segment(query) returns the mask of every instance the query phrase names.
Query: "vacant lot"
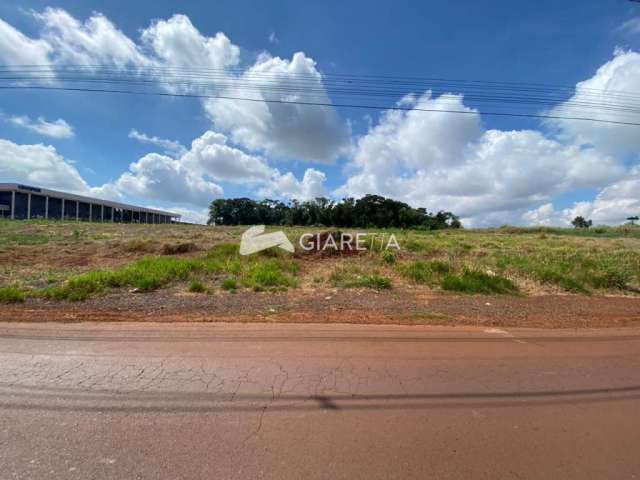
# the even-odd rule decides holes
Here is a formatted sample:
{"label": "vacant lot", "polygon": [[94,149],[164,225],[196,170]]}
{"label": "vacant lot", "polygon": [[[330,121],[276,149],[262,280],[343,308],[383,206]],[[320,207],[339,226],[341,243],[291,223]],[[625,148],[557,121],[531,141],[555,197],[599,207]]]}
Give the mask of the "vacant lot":
{"label": "vacant lot", "polygon": [[[28,221],[22,222],[0,221],[0,298],[5,312],[59,308],[79,310],[90,308],[155,312],[160,308],[177,315],[182,311],[210,311],[222,308],[221,315],[248,314],[281,315],[319,304],[319,311],[349,311],[368,312],[372,317],[385,312],[415,321],[445,321],[449,318],[479,318],[485,313],[472,311],[479,306],[503,304],[502,310],[516,316],[520,304],[524,310],[541,307],[540,315],[545,316],[545,305],[572,305],[581,317],[588,314],[591,303],[604,311],[618,311],[607,302],[624,302],[618,318],[640,318],[640,228],[594,228],[589,230],[504,228],[491,230],[429,231],[368,230],[368,251],[354,255],[333,255],[303,252],[299,247],[294,255],[275,248],[246,258],[238,254],[239,239],[245,228],[174,225],[127,225]],[[295,246],[301,233],[325,231],[321,228],[283,228]],[[401,250],[384,250],[390,235],[394,233]],[[420,308],[440,302],[449,306],[439,310]],[[547,315],[559,316],[558,307]],[[457,310],[468,304],[469,312]]]}

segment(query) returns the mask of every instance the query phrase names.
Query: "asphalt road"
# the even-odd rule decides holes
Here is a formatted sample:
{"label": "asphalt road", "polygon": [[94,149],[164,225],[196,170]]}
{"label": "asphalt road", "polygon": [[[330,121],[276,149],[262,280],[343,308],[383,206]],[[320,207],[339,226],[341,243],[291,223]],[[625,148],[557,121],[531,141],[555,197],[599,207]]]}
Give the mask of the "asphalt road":
{"label": "asphalt road", "polygon": [[390,478],[487,479],[619,479],[640,477],[640,329],[565,331],[487,330],[404,327],[282,325],[0,324],[0,479],[288,479],[386,479]]}

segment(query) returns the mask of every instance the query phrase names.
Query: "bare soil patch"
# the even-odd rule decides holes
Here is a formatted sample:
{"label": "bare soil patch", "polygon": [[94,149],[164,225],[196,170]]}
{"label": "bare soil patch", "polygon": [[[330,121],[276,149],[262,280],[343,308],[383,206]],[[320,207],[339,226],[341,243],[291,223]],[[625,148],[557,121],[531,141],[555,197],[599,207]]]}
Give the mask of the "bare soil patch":
{"label": "bare soil patch", "polygon": [[464,296],[439,293],[427,294],[406,290],[387,291],[378,293],[368,290],[302,289],[285,292],[259,292],[200,294],[190,294],[178,289],[169,289],[142,294],[110,294],[90,299],[84,302],[57,302],[31,298],[20,305],[3,305],[0,311],[0,321],[140,321],[253,322],[318,323],[428,324],[558,328],[607,327],[640,326],[640,299],[632,297],[586,297],[578,295],[550,295],[530,297],[492,296],[479,295]]}

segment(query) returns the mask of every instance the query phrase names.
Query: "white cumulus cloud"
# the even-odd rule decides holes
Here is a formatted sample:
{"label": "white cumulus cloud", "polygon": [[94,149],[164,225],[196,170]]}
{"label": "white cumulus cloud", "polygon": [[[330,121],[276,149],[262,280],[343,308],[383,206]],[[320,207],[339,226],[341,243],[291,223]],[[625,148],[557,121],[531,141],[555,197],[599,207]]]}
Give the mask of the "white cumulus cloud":
{"label": "white cumulus cloud", "polygon": [[11,124],[37,133],[51,138],[64,139],[72,138],[74,135],[74,131],[72,126],[62,119],[58,119],[54,121],[46,121],[43,117],[39,117],[35,120],[25,115],[19,116],[0,116],[2,119]]}
{"label": "white cumulus cloud", "polygon": [[160,148],[167,154],[175,156],[179,156],[187,152],[186,151],[185,147],[177,141],[160,138],[156,136],[149,136],[134,129],[132,129],[129,133],[128,137],[135,140],[139,141],[140,143],[152,145]]}
{"label": "white cumulus cloud", "polygon": [[635,166],[621,179],[605,187],[598,193],[593,201],[585,201],[575,202],[572,207],[560,210],[556,210],[550,203],[529,211],[523,215],[523,219],[529,223],[549,225],[568,225],[571,220],[577,216],[581,216],[593,220],[594,224],[609,224],[613,225],[625,223],[627,218],[640,215],[640,166]]}
{"label": "white cumulus cloud", "polygon": [[[510,212],[526,209],[543,202],[548,202],[555,196],[577,188],[601,187],[622,177],[625,172],[624,167],[611,156],[603,155],[593,148],[565,144],[532,130],[511,131],[483,130],[480,126],[480,114],[456,115],[446,113],[404,112],[392,111],[386,113],[378,124],[370,128],[369,132],[358,141],[354,160],[348,169],[353,173],[337,192],[342,195],[359,196],[369,193],[387,195],[430,210],[447,209],[461,216],[476,225],[486,222],[501,224],[512,218]],[[433,99],[428,91],[423,97],[410,99],[411,104],[434,108],[445,104],[456,109],[464,108],[462,97],[449,95]]]}
{"label": "white cumulus cloud", "polygon": [[153,53],[158,62],[166,65],[186,67],[194,67],[224,69],[225,67],[236,65],[239,61],[240,48],[234,45],[224,33],[219,32],[213,37],[203,36],[192,23],[186,15],[175,15],[167,20],[158,20],[142,32],[142,41]]}
{"label": "white cumulus cloud", "polygon": [[[585,117],[593,117],[622,122],[637,122],[637,115],[626,112],[612,112],[602,108],[589,107],[585,109],[584,105],[603,104],[628,105],[635,102],[633,97],[640,95],[640,53],[618,50],[612,59],[600,67],[592,77],[577,84],[574,95],[566,102],[559,105],[550,111],[554,115]],[[638,132],[638,126],[597,123],[586,121],[557,119],[547,122],[556,128],[563,139],[574,143],[592,145],[604,153],[616,155],[637,155],[640,151],[640,136]]]}
{"label": "white cumulus cloud", "polygon": [[[262,152],[277,157],[289,158],[328,163],[333,161],[348,149],[350,132],[346,123],[340,119],[333,107],[299,105],[291,103],[266,103],[259,101],[235,101],[224,99],[210,99],[205,102],[205,108],[217,128],[229,133],[233,141],[250,150]],[[223,91],[224,96],[281,102],[310,101],[310,96],[291,93],[292,87],[300,82],[300,75],[304,77],[308,90],[314,92],[312,101],[320,103],[330,103],[319,72],[314,61],[299,51],[290,60],[262,55],[257,62],[236,80],[235,86]]]}
{"label": "white cumulus cloud", "polygon": [[149,65],[149,61],[142,53],[137,45],[122,32],[116,28],[108,18],[96,12],[83,23],[62,9],[56,8],[47,8],[42,12],[33,12],[34,17],[40,21],[42,26],[41,38],[49,47],[49,56],[55,64],[78,64],[88,66],[93,66],[97,64],[106,64],[122,67],[130,65]]}
{"label": "white cumulus cloud", "polygon": [[8,65],[20,66],[27,65],[49,65],[49,55],[53,48],[45,41],[41,39],[31,39],[0,18],[0,58],[3,64]]}
{"label": "white cumulus cloud", "polygon": [[308,199],[325,193],[324,184],[325,174],[315,169],[307,169],[302,179],[298,180],[291,172],[283,173],[269,165],[265,159],[259,156],[248,154],[237,148],[228,145],[226,135],[216,132],[208,131],[193,141],[190,149],[176,158],[156,153],[150,153],[130,165],[129,170],[121,175],[115,180],[95,189],[94,192],[104,195],[123,197],[128,195],[143,198],[171,202],[177,204],[203,207],[215,198],[221,197],[225,192],[220,182],[243,185],[249,189],[253,188],[258,192],[268,192],[272,196],[287,198]]}
{"label": "white cumulus cloud", "polygon": [[326,176],[323,172],[313,168],[307,168],[302,179],[298,180],[292,172],[288,172],[282,175],[278,174],[273,177],[272,181],[259,191],[260,195],[265,197],[282,196],[289,199],[294,199],[302,201],[309,200],[319,197],[323,197],[327,195],[327,191],[325,186]]}
{"label": "white cumulus cloud", "polygon": [[82,193],[86,193],[89,187],[73,164],[58,153],[54,147],[40,144],[28,145],[20,145],[4,139],[0,139],[0,177],[4,181],[31,184],[39,186],[65,190]]}
{"label": "white cumulus cloud", "polygon": [[[262,54],[254,64],[243,72],[238,72],[241,50],[222,31],[210,36],[203,35],[186,15],[174,15],[168,19],[158,19],[142,30],[138,41],[132,40],[103,15],[96,12],[83,22],[61,8],[47,8],[41,12],[31,12],[40,24],[40,38],[31,39],[4,22],[0,23],[0,62],[19,64],[83,65],[87,67],[103,65],[119,68],[131,67],[135,69],[160,68],[156,77],[158,84],[169,91],[190,91],[205,88],[206,92],[260,100],[275,100],[279,102],[294,102],[302,99],[301,94],[287,93],[303,74],[307,86],[304,99],[322,103],[330,103],[320,74],[313,59],[298,51],[290,60]],[[331,162],[347,151],[350,141],[350,128],[331,106],[306,106],[287,103],[268,103],[211,99],[202,103],[214,123],[215,128],[229,134],[234,142],[252,151],[278,157],[317,162]],[[191,68],[200,75],[197,86],[176,77],[177,68]]]}

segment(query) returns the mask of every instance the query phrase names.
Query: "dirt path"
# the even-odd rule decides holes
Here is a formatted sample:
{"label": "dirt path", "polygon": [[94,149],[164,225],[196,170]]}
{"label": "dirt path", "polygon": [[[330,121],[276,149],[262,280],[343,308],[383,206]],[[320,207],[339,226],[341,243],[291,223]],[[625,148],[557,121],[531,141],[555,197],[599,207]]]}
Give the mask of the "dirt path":
{"label": "dirt path", "polygon": [[141,294],[111,294],[76,303],[31,300],[19,305],[3,305],[0,309],[0,320],[5,321],[167,321],[321,323],[422,324],[565,328],[584,327],[606,327],[640,325],[640,298],[566,295],[549,295],[525,297],[473,295],[467,296],[399,290],[378,293],[368,290],[335,290],[331,289],[299,290],[280,293],[192,294],[177,289]]}

